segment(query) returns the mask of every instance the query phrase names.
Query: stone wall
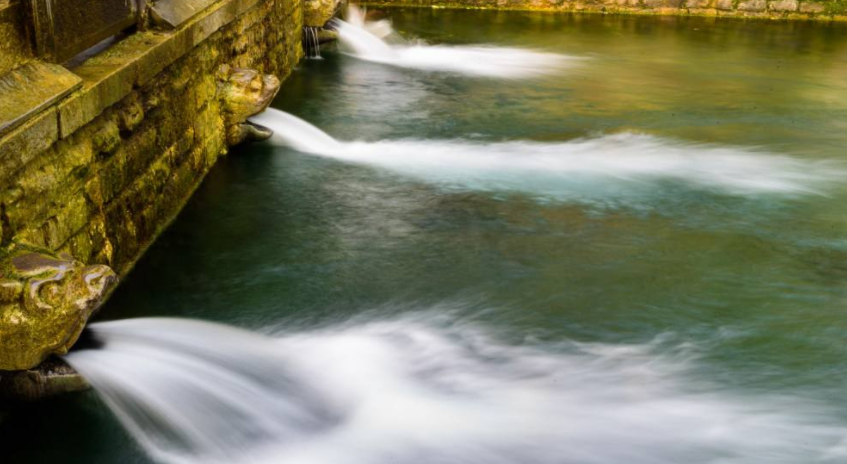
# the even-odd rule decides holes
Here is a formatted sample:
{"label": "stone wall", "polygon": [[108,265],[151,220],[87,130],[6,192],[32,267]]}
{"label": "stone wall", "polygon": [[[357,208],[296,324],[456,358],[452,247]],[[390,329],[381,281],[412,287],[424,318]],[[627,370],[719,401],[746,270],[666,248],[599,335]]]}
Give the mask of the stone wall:
{"label": "stone wall", "polygon": [[68,254],[87,264],[107,264],[123,276],[164,227],[176,215],[218,157],[227,152],[224,106],[219,92],[222,65],[255,69],[285,79],[301,57],[302,0],[221,0],[173,31],[142,31],[133,34],[69,71],[82,79],[81,86],[0,138],[0,235],[3,244],[25,243]]}
{"label": "stone wall", "polygon": [[408,6],[442,8],[474,8],[579,12],[713,16],[779,19],[847,20],[847,0],[657,0],[378,0],[365,2],[369,5],[380,6]]}

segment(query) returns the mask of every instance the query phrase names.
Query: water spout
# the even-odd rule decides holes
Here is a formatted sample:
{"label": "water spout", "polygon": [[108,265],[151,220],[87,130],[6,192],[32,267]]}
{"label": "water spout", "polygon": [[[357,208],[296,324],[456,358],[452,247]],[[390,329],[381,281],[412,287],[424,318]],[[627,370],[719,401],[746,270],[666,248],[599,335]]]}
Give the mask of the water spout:
{"label": "water spout", "polygon": [[338,30],[340,43],[351,55],[363,60],[400,67],[434,71],[451,72],[476,76],[504,78],[524,78],[555,74],[576,63],[579,59],[558,54],[520,48],[479,46],[450,46],[428,45],[423,43],[411,44],[389,44],[384,39],[390,36],[397,36],[388,21],[384,20],[371,23],[365,21],[364,16],[355,6],[351,5],[347,15],[349,22],[337,19],[333,20],[333,26]]}
{"label": "water spout", "polygon": [[417,319],[378,321],[311,332],[265,336],[226,326],[190,320],[152,318],[91,324],[91,329],[104,347],[70,352],[66,361],[86,376],[123,425],[154,459],[173,464],[230,464],[281,463],[314,464],[515,463],[528,464],[714,464],[716,455],[723,464],[792,464],[800,462],[843,463],[844,456],[833,449],[845,433],[823,409],[802,400],[706,393],[685,376],[693,361],[689,352],[664,351],[652,344],[624,346],[570,343],[524,346],[503,344],[471,326],[433,327]]}
{"label": "water spout", "polygon": [[388,140],[372,142],[336,140],[316,127],[292,115],[270,108],[251,120],[274,130],[273,143],[290,146],[302,152],[385,169],[440,185],[450,189],[503,192],[523,192],[546,199],[587,202],[610,200],[634,203],[651,199],[668,180],[693,189],[706,189],[728,195],[795,194],[819,194],[829,186],[847,177],[843,166],[825,161],[807,160],[745,148],[699,144],[635,133],[620,133],[553,143],[525,141],[491,142],[460,140]]}

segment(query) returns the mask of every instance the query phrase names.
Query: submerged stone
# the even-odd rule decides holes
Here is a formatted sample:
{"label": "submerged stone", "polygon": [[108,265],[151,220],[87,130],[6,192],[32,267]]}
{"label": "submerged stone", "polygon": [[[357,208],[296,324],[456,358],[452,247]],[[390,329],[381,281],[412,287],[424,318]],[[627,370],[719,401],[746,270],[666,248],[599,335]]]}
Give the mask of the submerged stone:
{"label": "submerged stone", "polygon": [[46,251],[16,245],[13,249],[5,251],[0,259],[0,370],[11,371],[32,369],[52,354],[65,354],[76,341],[90,316],[96,311],[117,282],[117,275],[106,265],[84,265],[67,254],[57,255]]}

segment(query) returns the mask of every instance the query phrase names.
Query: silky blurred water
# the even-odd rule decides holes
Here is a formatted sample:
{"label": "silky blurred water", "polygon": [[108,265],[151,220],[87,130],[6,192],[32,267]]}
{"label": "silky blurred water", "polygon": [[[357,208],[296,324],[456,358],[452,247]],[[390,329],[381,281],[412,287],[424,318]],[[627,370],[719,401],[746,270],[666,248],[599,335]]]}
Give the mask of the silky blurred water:
{"label": "silky blurred water", "polygon": [[[599,463],[627,460],[609,450],[634,450],[630,462],[734,462],[781,437],[811,437],[812,446],[785,451],[771,462],[838,462],[838,437],[847,425],[844,396],[847,352],[847,182],[838,176],[804,190],[739,191],[678,177],[572,179],[567,195],[540,195],[531,188],[501,188],[452,171],[452,177],[311,154],[271,144],[242,147],[220,161],[181,215],[144,257],[101,313],[103,320],[145,316],[179,316],[225,322],[280,337],[284,346],[317,362],[327,371],[378,366],[369,355],[354,359],[323,353],[320,342],[350,333],[404,340],[422,326],[436,340],[458,333],[485,334],[485,345],[437,352],[446,359],[486,359],[443,369],[452,376],[483,370],[493,396],[525,384],[492,376],[490,349],[520,365],[527,350],[553,373],[585,381],[556,387],[558,380],[541,375],[543,388],[528,390],[550,404],[562,404],[564,393],[591,405],[579,444],[595,448]],[[803,166],[839,166],[847,160],[847,26],[815,23],[411,9],[383,10],[399,33],[435,44],[490,45],[527,48],[581,58],[558,74],[515,80],[400,68],[323,50],[323,61],[305,61],[284,86],[274,106],[310,122],[339,141],[392,144],[398,158],[409,139],[483,147],[473,152],[484,158],[485,147],[535,143],[557,146],[583,140],[635,137],[655,141],[644,153],[662,156],[668,147],[695,146],[763,156],[762,180],[788,159]],[[57,399],[12,413],[0,427],[5,462],[150,462],[93,393]],[[712,412],[725,423],[752,425],[747,435],[702,446],[702,435],[679,433],[684,445],[672,449],[647,437],[693,427],[708,435]],[[411,363],[433,360],[420,351],[445,344],[417,342],[385,350]],[[660,422],[669,416],[643,400],[683,397],[680,423]],[[440,436],[447,451],[468,443],[491,452],[475,435],[460,434]],[[562,345],[617,353],[611,368],[606,357],[573,356]],[[539,411],[503,404],[510,418],[532,420]],[[398,416],[397,433],[413,433],[416,415]],[[516,429],[509,437],[548,443],[549,434],[523,435]],[[574,443],[575,435],[563,431],[553,443]],[[339,390],[359,388],[327,374]],[[697,173],[713,152],[697,152]],[[768,430],[754,427],[764,417],[776,418]],[[410,449],[400,449],[395,462],[409,462]],[[602,145],[585,156],[601,157],[610,150]],[[449,453],[433,455],[445,462],[462,462]],[[732,178],[737,169],[721,165],[720,174]],[[517,170],[513,180],[526,184],[526,171]],[[448,164],[453,145],[437,159]],[[659,422],[626,421],[653,415]],[[417,145],[407,149],[410,160],[420,153]],[[488,421],[504,420],[493,407]]]}

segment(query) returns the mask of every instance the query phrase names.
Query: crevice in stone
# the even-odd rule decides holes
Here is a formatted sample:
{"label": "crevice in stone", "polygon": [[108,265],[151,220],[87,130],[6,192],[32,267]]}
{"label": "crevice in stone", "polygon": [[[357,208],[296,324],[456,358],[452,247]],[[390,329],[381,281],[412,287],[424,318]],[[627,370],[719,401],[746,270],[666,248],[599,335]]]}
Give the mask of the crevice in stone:
{"label": "crevice in stone", "polygon": [[12,237],[12,232],[11,223],[7,212],[5,203],[0,203],[0,227],[0,246],[5,246],[11,243]]}

